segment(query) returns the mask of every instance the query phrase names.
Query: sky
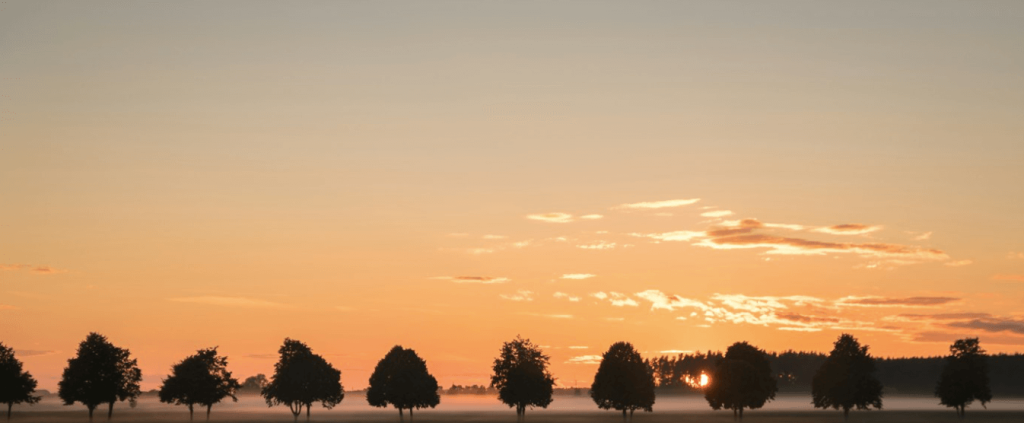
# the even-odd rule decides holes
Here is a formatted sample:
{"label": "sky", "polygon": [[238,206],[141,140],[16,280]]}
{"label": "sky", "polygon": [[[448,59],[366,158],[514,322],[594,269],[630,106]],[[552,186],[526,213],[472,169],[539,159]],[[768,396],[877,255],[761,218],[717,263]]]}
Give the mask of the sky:
{"label": "sky", "polygon": [[1024,352],[1024,27],[1022,2],[579,2],[100,2],[5,1],[0,6],[0,342],[13,348],[44,389],[54,390],[67,360],[90,331],[101,333],[136,356],[144,374],[143,389],[155,389],[174,363],[201,348],[218,346],[237,376],[270,373],[283,338],[300,339],[342,371],[346,389],[363,388],[376,362],[396,343],[417,350],[441,384],[486,384],[501,343],[521,335],[544,347],[560,386],[589,386],[600,354],[616,341],[630,341],[646,356],[719,349],[744,340],[766,350],[829,351],[840,333],[852,333],[877,356],[942,356],[955,338],[976,336],[990,353]]}

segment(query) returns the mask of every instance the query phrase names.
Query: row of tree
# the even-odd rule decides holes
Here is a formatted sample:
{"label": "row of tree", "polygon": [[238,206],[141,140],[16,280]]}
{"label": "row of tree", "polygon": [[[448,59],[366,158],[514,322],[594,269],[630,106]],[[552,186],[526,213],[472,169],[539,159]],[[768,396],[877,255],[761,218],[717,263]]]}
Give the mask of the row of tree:
{"label": "row of tree", "polygon": [[[700,370],[711,379],[702,391],[712,409],[729,409],[740,419],[745,409],[759,409],[776,396],[780,378],[772,367],[772,356],[744,341],[731,345],[724,354],[712,353],[669,361],[663,358],[646,361],[630,343],[614,343],[603,355],[589,393],[599,408],[619,410],[625,420],[637,410],[652,412],[656,386],[676,386],[693,374],[679,371],[679,362],[715,359],[714,367]],[[345,398],[340,371],[302,342],[286,338],[280,350],[274,373],[269,380],[260,375],[239,383],[227,369],[227,358],[218,354],[216,348],[203,349],[175,364],[158,391],[160,402],[187,406],[191,420],[196,406],[205,407],[208,420],[212,407],[227,398],[237,401],[237,393],[243,389],[259,389],[268,406],[287,405],[297,421],[304,408],[308,419],[315,402],[330,410]],[[96,407],[107,403],[109,420],[116,402],[129,401],[134,404],[140,393],[141,372],[128,350],[114,346],[103,336],[92,332],[79,346],[76,356],[68,360],[57,394],[67,406],[79,402],[88,408],[90,420]],[[882,408],[883,385],[876,376],[876,361],[852,335],[843,334],[815,371],[810,388],[814,407],[842,410],[846,417],[852,409]],[[548,370],[550,357],[528,339],[518,337],[504,344],[494,361],[490,387],[474,390],[496,391],[498,398],[524,419],[527,408],[546,408],[553,400],[555,379]],[[370,378],[365,400],[374,407],[395,407],[404,421],[404,411],[438,406],[440,386],[427,369],[426,362],[411,349],[395,346],[378,362]],[[975,399],[983,405],[991,400],[987,358],[976,338],[960,339],[952,345],[934,392],[942,404],[955,409],[960,417]],[[0,344],[0,403],[7,403],[9,420],[13,404],[37,403],[40,397],[33,395],[37,382],[22,367],[12,349]]]}

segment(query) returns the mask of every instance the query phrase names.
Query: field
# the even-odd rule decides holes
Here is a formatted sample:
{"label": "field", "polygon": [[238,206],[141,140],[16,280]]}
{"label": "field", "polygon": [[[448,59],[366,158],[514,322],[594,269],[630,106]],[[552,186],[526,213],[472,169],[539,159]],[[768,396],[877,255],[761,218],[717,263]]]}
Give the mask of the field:
{"label": "field", "polygon": [[[414,421],[423,423],[436,422],[516,422],[516,414],[489,397],[461,396],[444,396],[438,409],[417,411]],[[959,422],[954,411],[936,405],[935,399],[919,397],[888,398],[884,411],[851,412],[849,422],[895,423],[900,422]],[[635,423],[704,422],[733,422],[731,411],[713,411],[698,397],[665,397],[656,402],[654,413],[637,413],[633,418]],[[843,422],[841,412],[813,410],[804,396],[782,396],[762,409],[745,413],[744,421],[772,423],[795,422]],[[534,423],[621,422],[621,413],[596,410],[590,400],[584,397],[556,397],[555,402],[547,409],[528,410],[527,421]],[[285,406],[269,408],[256,397],[242,397],[238,403],[228,403],[215,406],[210,420],[216,422],[289,422],[293,419]],[[392,409],[375,409],[367,406],[360,396],[352,395],[332,411],[313,406],[311,422],[399,422],[398,412]],[[188,422],[187,409],[158,403],[152,398],[143,398],[134,409],[121,402],[115,406],[113,422]],[[88,420],[85,408],[81,405],[63,406],[54,398],[50,397],[35,406],[17,406],[11,422],[84,422]],[[990,402],[988,409],[969,407],[966,422],[1024,422],[1024,398]],[[106,421],[105,409],[98,409],[95,416],[97,422]],[[196,421],[205,421],[204,411],[196,409]],[[304,415],[298,420],[305,421]]]}

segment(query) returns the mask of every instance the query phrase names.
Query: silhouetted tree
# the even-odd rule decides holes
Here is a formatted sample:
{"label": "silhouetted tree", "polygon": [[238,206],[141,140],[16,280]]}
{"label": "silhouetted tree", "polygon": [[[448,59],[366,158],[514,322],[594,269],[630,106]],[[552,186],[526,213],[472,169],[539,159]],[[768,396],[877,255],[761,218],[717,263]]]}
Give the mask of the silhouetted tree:
{"label": "silhouetted tree", "polygon": [[227,357],[218,356],[216,347],[200,350],[194,355],[189,356],[173,366],[171,376],[164,380],[159,392],[159,400],[165,403],[188,406],[191,421],[194,413],[193,407],[196,403],[206,407],[206,416],[208,421],[212,406],[221,401],[226,397],[230,397],[237,402],[236,392],[241,386],[227,369]]}
{"label": "silhouetted tree", "polygon": [[309,347],[297,340],[286,339],[279,350],[280,359],[275,365],[275,372],[270,382],[263,388],[262,393],[269,407],[280,404],[288,405],[296,421],[304,405],[308,421],[312,403],[319,401],[324,408],[331,409],[344,399],[344,390],[340,380],[341,373],[320,356],[312,353]]}
{"label": "silhouetted tree", "polygon": [[854,408],[861,410],[872,408],[881,409],[883,392],[882,385],[874,376],[875,366],[873,358],[867,353],[868,347],[860,345],[852,335],[842,334],[834,344],[834,348],[814,376],[812,383],[812,401],[815,408],[843,409],[844,419],[848,418],[849,411]]}
{"label": "silhouetted tree", "polygon": [[946,358],[946,363],[935,391],[935,395],[940,398],[940,404],[955,408],[958,416],[962,419],[965,414],[965,408],[975,400],[980,401],[983,407],[993,398],[989,385],[988,365],[985,351],[980,347],[978,338],[966,338],[955,341],[950,347],[951,355]]}
{"label": "silhouetted tree", "polygon": [[495,359],[493,367],[494,373],[491,378],[491,386],[497,388],[499,393],[498,398],[510,407],[515,407],[519,419],[525,417],[526,407],[540,406],[545,409],[552,401],[554,379],[548,371],[549,357],[543,354],[541,350],[527,339],[517,336],[514,340],[504,343],[499,356]]}
{"label": "silhouetted tree", "polygon": [[626,342],[619,342],[614,344],[604,353],[593,383],[591,387],[591,396],[599,408],[621,410],[624,420],[629,415],[630,419],[637,408],[648,412],[652,411],[655,400],[655,384],[653,371],[631,344]]}
{"label": "silhouetted tree", "polygon": [[377,364],[369,380],[369,387],[366,394],[367,401],[373,407],[385,407],[390,404],[399,410],[400,419],[404,419],[403,409],[409,409],[412,418],[414,408],[432,408],[439,404],[440,398],[438,392],[439,387],[435,378],[428,372],[425,361],[418,356],[414,350],[395,346]]}
{"label": "silhouetted tree", "polygon": [[58,394],[66,406],[81,401],[88,409],[91,421],[94,409],[100,404],[109,403],[108,421],[111,417],[115,402],[129,400],[134,402],[140,393],[141,372],[135,359],[130,358],[130,352],[126,349],[119,348],[108,342],[107,338],[97,333],[90,333],[86,339],[79,345],[76,357],[69,359],[60,382]]}
{"label": "silhouetted tree", "polygon": [[251,376],[247,378],[243,381],[239,390],[240,393],[247,393],[251,392],[260,393],[261,391],[269,382],[264,374],[256,374],[258,375]]}
{"label": "silhouetted tree", "polygon": [[710,381],[709,386],[705,388],[705,397],[711,407],[716,410],[724,408],[733,410],[734,415],[742,419],[744,408],[756,409],[761,407],[768,401],[774,398],[777,391],[777,384],[765,352],[744,342],[738,342],[729,347],[723,359],[718,362]]}
{"label": "silhouetted tree", "polygon": [[32,395],[38,383],[29,372],[23,371],[21,362],[16,359],[13,349],[0,343],[0,403],[8,404],[7,419],[11,419],[12,405],[24,403],[33,404],[39,401],[40,397]]}

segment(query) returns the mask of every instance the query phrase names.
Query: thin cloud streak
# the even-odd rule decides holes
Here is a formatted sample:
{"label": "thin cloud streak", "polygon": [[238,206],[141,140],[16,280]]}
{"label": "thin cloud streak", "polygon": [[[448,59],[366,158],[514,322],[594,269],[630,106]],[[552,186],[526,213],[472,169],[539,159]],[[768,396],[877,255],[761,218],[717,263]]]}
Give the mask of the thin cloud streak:
{"label": "thin cloud streak", "polygon": [[457,283],[466,283],[489,284],[499,284],[511,281],[511,279],[504,277],[480,276],[439,276],[437,277],[432,277],[429,279],[438,280],[445,280]]}
{"label": "thin cloud streak", "polygon": [[168,301],[229,307],[260,308],[287,308],[291,306],[259,299],[244,297],[212,296],[198,296],[192,297],[169,298]]}
{"label": "thin cloud streak", "polygon": [[567,213],[557,212],[551,212],[553,213],[531,214],[526,216],[527,219],[551,223],[568,223],[574,220],[572,215]]}
{"label": "thin cloud streak", "polygon": [[875,226],[860,224],[841,224],[813,229],[814,232],[825,233],[835,235],[859,235],[866,234],[878,231],[883,228],[880,226]]}
{"label": "thin cloud streak", "polygon": [[700,198],[694,199],[681,199],[657,201],[632,203],[624,204],[615,207],[612,209],[651,209],[672,208],[690,205],[700,201]]}

